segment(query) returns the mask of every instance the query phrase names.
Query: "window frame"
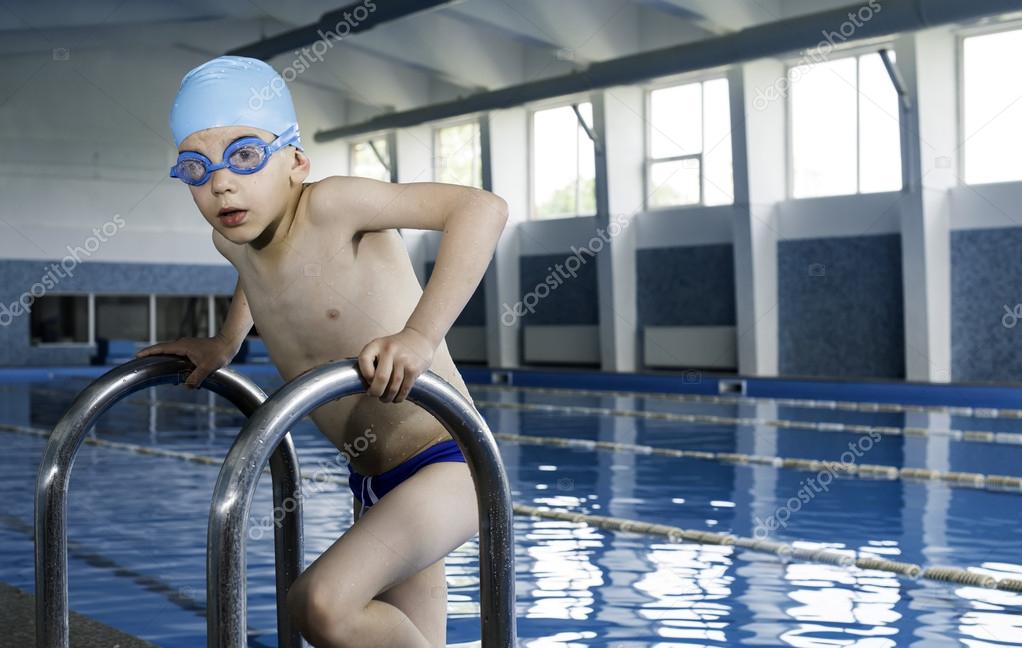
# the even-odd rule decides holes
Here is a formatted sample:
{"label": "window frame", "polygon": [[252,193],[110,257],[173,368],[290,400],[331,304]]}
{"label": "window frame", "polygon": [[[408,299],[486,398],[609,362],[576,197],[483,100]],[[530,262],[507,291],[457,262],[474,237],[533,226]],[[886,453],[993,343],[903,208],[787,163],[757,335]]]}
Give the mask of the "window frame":
{"label": "window frame", "polygon": [[[889,38],[879,38],[868,42],[842,47],[835,47],[831,55],[825,58],[821,63],[829,63],[848,58],[855,58],[855,93],[856,127],[855,148],[856,152],[855,171],[855,191],[851,193],[796,197],[794,191],[794,130],[792,101],[794,92],[789,81],[787,94],[784,98],[785,131],[786,200],[809,200],[834,198],[881,193],[893,193],[905,191],[904,176],[905,151],[901,150],[899,166],[901,167],[899,175],[901,186],[888,192],[861,192],[861,112],[859,104],[860,66],[859,58],[865,55],[872,54],[879,56],[879,50],[886,49],[895,52],[895,41]],[[792,68],[806,65],[805,56],[791,56],[781,59],[786,80]],[[900,107],[898,111],[899,139],[899,149],[903,146],[906,125],[901,118]]]}
{"label": "window frame", "polygon": [[[574,104],[590,103],[593,111],[594,122],[592,126],[595,132],[595,102],[594,93],[585,92],[533,102],[525,105],[526,110],[527,144],[527,195],[528,201],[527,222],[536,222],[566,220],[576,218],[593,218],[594,214],[579,214],[559,216],[551,218],[536,218],[535,185],[534,179],[535,169],[533,162],[535,150],[534,141],[534,116],[536,112],[563,107],[569,107]],[[594,148],[594,159],[596,157]]]}
{"label": "window frame", "polygon": [[95,346],[95,294],[91,292],[72,291],[48,292],[42,296],[49,297],[86,297],[87,303],[86,315],[87,319],[86,325],[88,341],[82,342],[48,342],[32,343],[32,337],[31,315],[29,312],[28,343],[28,348],[32,349],[73,348],[91,348]]}
{"label": "window frame", "polygon": [[366,135],[364,134],[357,138],[348,140],[348,176],[361,177],[353,175],[354,165],[354,149],[356,145],[361,144],[380,139],[384,140],[388,149],[388,154],[391,164],[391,168],[387,170],[390,177],[390,182],[393,182],[394,172],[393,167],[395,159],[396,145],[394,134],[392,131],[382,131]]}
{"label": "window frame", "polygon": [[448,120],[444,120],[431,123],[431,149],[432,157],[431,161],[432,173],[432,182],[440,182],[438,175],[437,163],[439,156],[439,131],[446,128],[456,127],[465,125],[474,124],[478,130],[480,149],[479,165],[480,189],[483,185],[482,170],[482,157],[485,153],[482,149],[482,123],[483,116],[479,114],[475,114],[467,116],[460,116]]}
{"label": "window frame", "polygon": [[[705,122],[702,118],[705,108],[705,97],[703,86],[708,81],[727,80],[729,93],[729,118],[732,134],[734,115],[730,108],[730,99],[733,84],[730,75],[731,67],[718,67],[671,77],[664,77],[639,85],[643,92],[644,140],[644,164],[642,184],[644,212],[657,213],[686,209],[714,207],[728,207],[734,205],[734,188],[733,149],[732,153],[732,200],[731,204],[713,205],[705,205],[704,175],[705,167],[703,160],[705,152]],[[652,93],[657,90],[699,83],[701,118],[701,153],[652,159],[651,155],[652,147]],[[650,206],[651,169],[653,164],[694,158],[699,159],[699,202],[677,205]]]}
{"label": "window frame", "polygon": [[1006,20],[994,20],[988,23],[960,27],[954,30],[956,79],[955,78],[957,100],[955,108],[957,113],[954,118],[955,138],[959,148],[956,164],[956,186],[961,187],[966,186],[970,187],[1003,184],[1022,183],[1022,175],[1018,179],[976,183],[966,182],[967,149],[965,139],[965,96],[964,43],[968,38],[991,35],[1013,31],[1022,31],[1022,18],[1013,18]]}
{"label": "window frame", "polygon": [[157,299],[161,297],[204,297],[207,301],[207,314],[210,336],[215,336],[219,331],[215,308],[215,301],[217,297],[233,298],[233,294],[203,293],[130,293],[67,291],[46,293],[46,296],[60,296],[87,297],[87,318],[88,342],[45,342],[36,344],[32,344],[32,331],[30,325],[28,333],[28,348],[32,349],[55,348],[96,348],[96,314],[95,301],[97,297],[131,297],[147,299],[149,323],[149,342],[137,342],[143,344],[155,344],[160,341],[155,339],[156,325],[156,307]]}

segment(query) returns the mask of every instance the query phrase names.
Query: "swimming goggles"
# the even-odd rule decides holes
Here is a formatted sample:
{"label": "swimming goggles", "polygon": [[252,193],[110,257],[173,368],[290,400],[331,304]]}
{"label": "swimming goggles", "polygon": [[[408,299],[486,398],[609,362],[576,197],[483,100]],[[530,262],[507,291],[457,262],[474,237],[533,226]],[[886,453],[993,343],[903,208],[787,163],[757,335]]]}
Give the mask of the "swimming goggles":
{"label": "swimming goggles", "polygon": [[298,137],[297,125],[291,125],[269,144],[255,136],[242,137],[228,145],[223,153],[221,162],[216,164],[200,153],[193,151],[180,151],[176,164],[170,168],[170,177],[179,179],[188,185],[197,186],[205,184],[213,173],[219,169],[226,168],[237,174],[252,174],[263,168],[272,154],[285,146],[292,144]]}

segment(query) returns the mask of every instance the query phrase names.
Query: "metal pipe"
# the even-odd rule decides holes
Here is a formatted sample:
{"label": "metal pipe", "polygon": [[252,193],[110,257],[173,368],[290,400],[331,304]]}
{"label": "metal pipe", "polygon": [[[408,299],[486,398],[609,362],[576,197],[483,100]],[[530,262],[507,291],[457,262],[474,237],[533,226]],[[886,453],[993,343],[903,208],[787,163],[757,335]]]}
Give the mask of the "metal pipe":
{"label": "metal pipe", "polygon": [[891,81],[899,97],[902,108],[908,111],[911,107],[911,100],[908,95],[907,88],[903,77],[891,56],[890,50],[886,48],[879,49],[879,54]]}
{"label": "metal pipe", "polygon": [[[1022,0],[872,0],[863,3],[750,27],[726,35],[594,63],[583,69],[569,74],[479,93],[455,100],[404,111],[388,113],[362,122],[315,132],[315,142],[324,142],[374,131],[403,128],[470,113],[513,107],[529,102],[619,85],[633,84],[668,75],[700,70],[827,45],[838,44],[1022,10]],[[844,34],[846,24],[852,27],[848,36]]]}
{"label": "metal pipe", "polygon": [[[195,367],[181,356],[158,354],[130,361],[105,373],[82,390],[52,432],[40,463],[35,494],[35,545],[36,647],[41,648],[67,648],[69,644],[69,619],[67,563],[67,504],[69,479],[77,453],[85,437],[101,416],[117,402],[136,391],[160,385],[183,383]],[[290,435],[284,432],[270,460],[275,507],[282,507],[285,500],[294,499],[299,505],[287,512],[275,534],[277,563],[276,579],[278,607],[282,608],[290,585],[302,570],[303,548],[300,500],[295,499],[301,486],[297,458]],[[266,398],[265,393],[249,379],[228,368],[222,368],[206,378],[202,385],[231,401],[246,416],[251,415]],[[301,637],[285,614],[278,612],[279,646],[288,648],[301,646]]]}
{"label": "metal pipe", "polygon": [[[207,571],[208,643],[209,648],[244,648],[246,623],[245,526],[257,482],[269,450],[294,423],[327,402],[365,391],[365,385],[353,360],[338,360],[308,370],[278,389],[249,420],[228,453],[215,486],[209,526]],[[486,648],[513,648],[515,641],[513,514],[509,483],[493,436],[479,413],[452,386],[430,371],[420,376],[407,398],[435,416],[453,436],[464,454],[475,484],[479,514],[480,582],[482,645]]]}
{"label": "metal pipe", "polygon": [[[338,41],[352,34],[366,31],[378,25],[391,21],[441,5],[448,4],[454,0],[388,0],[376,3],[360,1],[323,14],[317,22],[299,27],[228,51],[229,55],[246,56],[266,60],[293,50],[299,49],[318,41],[324,41],[331,48],[330,35]],[[342,34],[339,25],[345,25]]]}

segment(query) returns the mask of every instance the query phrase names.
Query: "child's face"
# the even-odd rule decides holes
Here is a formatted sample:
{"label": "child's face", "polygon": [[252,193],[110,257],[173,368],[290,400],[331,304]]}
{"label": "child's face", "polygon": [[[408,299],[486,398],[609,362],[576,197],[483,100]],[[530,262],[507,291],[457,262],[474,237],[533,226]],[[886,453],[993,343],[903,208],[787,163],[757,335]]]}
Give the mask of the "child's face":
{"label": "child's face", "polygon": [[[204,185],[189,187],[195,203],[206,220],[227,239],[238,244],[246,244],[258,238],[264,230],[283,216],[291,196],[292,188],[305,180],[309,171],[309,159],[291,145],[272,153],[263,168],[252,174],[238,174],[227,168],[215,170]],[[267,143],[273,142],[274,135],[268,131],[248,126],[231,126],[206,129],[189,135],[181,143],[178,151],[194,151],[202,154],[215,164],[221,162],[224,150],[233,142],[241,137],[255,135]],[[237,213],[224,215],[224,209],[244,210],[243,216]]]}

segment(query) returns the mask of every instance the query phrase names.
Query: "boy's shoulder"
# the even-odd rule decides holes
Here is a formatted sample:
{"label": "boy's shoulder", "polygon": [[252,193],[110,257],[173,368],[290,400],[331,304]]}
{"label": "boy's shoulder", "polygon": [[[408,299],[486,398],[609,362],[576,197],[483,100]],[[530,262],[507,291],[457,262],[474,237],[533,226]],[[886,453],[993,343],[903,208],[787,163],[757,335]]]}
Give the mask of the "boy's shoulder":
{"label": "boy's shoulder", "polygon": [[373,179],[353,176],[329,176],[309,184],[306,190],[308,194],[306,211],[310,221],[319,224],[326,224],[336,222],[338,215],[349,212],[363,204],[366,193],[371,190],[370,185],[380,182]]}

